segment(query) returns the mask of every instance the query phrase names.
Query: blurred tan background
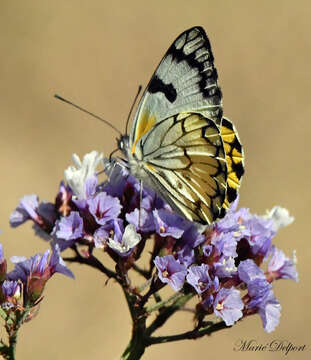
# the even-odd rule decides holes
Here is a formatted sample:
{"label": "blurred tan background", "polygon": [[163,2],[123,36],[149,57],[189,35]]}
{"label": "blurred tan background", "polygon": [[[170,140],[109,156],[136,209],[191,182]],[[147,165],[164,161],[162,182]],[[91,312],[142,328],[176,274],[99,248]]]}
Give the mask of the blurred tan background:
{"label": "blurred tan background", "polygon": [[[4,246],[5,256],[20,255],[30,256],[49,247],[40,239],[35,237],[29,224],[14,230],[8,227],[9,215],[23,195],[35,193],[45,200],[53,200],[64,170],[71,162],[72,152],[81,155],[94,149],[109,154],[115,147],[115,135],[110,128],[53,98],[56,92],[104,117],[123,130],[128,111],[139,84],[146,84],[168,47],[178,34],[195,24],[203,26],[210,37],[224,97],[224,113],[234,121],[244,145],[246,157],[246,171],[241,190],[241,204],[260,214],[277,204],[287,207],[296,220],[290,227],[281,230],[274,242],[289,255],[297,249],[300,282],[278,281],[275,292],[283,307],[280,325],[273,334],[265,334],[258,316],[245,320],[231,329],[200,340],[159,345],[149,348],[144,356],[146,360],[162,359],[217,358],[273,359],[286,357],[281,353],[240,353],[232,350],[237,339],[254,339],[264,344],[274,339],[285,339],[296,345],[307,344],[307,352],[287,355],[288,359],[309,359],[311,344],[309,332],[311,318],[310,299],[311,248],[310,243],[310,136],[311,128],[310,73],[311,53],[310,26],[311,5],[309,1],[188,1],[134,1],[32,0],[22,1],[0,0],[0,129],[1,183],[0,227],[3,231],[0,241]],[[112,282],[104,286],[105,279],[98,273],[82,266],[70,265],[76,276],[75,281],[57,275],[49,282],[38,318],[21,328],[18,347],[18,359],[119,359],[130,337],[130,318],[120,289]],[[159,333],[163,334],[188,330],[192,319],[184,313]]]}

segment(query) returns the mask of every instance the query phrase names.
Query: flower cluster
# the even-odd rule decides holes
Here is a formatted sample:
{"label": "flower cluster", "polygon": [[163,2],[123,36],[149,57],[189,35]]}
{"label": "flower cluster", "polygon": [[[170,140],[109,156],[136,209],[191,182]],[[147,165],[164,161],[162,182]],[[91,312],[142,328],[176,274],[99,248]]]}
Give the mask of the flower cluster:
{"label": "flower cluster", "polygon": [[48,249],[43,255],[38,254],[28,259],[24,257],[15,256],[11,258],[11,262],[16,265],[12,271],[7,273],[7,262],[3,254],[2,246],[0,243],[0,300],[1,308],[7,312],[5,313],[13,313],[16,311],[23,311],[27,308],[30,309],[36,306],[42,298],[42,294],[46,283],[55,273],[61,273],[72,278],[74,277],[72,273],[66,266],[60,255],[59,245],[54,246],[51,255]]}
{"label": "flower cluster", "polygon": [[[31,274],[39,274],[41,278],[47,278],[56,271],[72,275],[60,260],[59,251],[70,248],[85,259],[92,256],[94,249],[107,253],[116,263],[117,271],[125,273],[132,268],[139,269],[135,263],[141,256],[147,241],[153,241],[153,247],[149,269],[140,271],[148,278],[152,278],[151,285],[155,292],[167,284],[176,292],[197,294],[198,302],[195,311],[198,318],[213,314],[221,318],[229,327],[243,317],[258,313],[262,319],[265,330],[269,332],[275,329],[279,322],[281,306],[273,293],[272,282],[279,279],[291,279],[297,281],[298,277],[295,266],[295,259],[288,258],[272,244],[272,239],[280,228],[289,224],[293,221],[287,210],[277,206],[264,216],[252,215],[247,208],[237,209],[237,199],[232,205],[224,218],[208,227],[188,221],[173,213],[169,206],[151,190],[145,187],[141,188],[139,182],[127,172],[126,168],[116,163],[104,160],[107,181],[99,183],[96,169],[103,160],[103,156],[94,151],[84,156],[82,163],[76,154],[73,158],[75,165],[65,171],[66,184],[62,181],[54,203],[40,202],[36,195],[24,196],[9,220],[13,227],[32,219],[37,234],[51,240],[53,255],[47,263],[47,252],[40,258],[35,257],[30,260],[13,259],[17,268],[7,277],[12,283],[11,287],[4,284],[8,294],[12,294],[15,282],[22,281],[37,300],[42,285],[31,281]],[[265,271],[260,267],[266,262]]]}
{"label": "flower cluster", "polygon": [[[8,340],[4,341],[0,338],[0,354],[5,359],[15,359],[16,344],[18,330],[24,322],[31,320],[38,311],[39,307],[37,306],[43,298],[43,291],[47,282],[54,274],[58,272],[70,277],[74,277],[72,273],[66,266],[60,255],[60,250],[58,245],[53,246],[52,254],[48,249],[43,255],[38,254],[28,259],[24,257],[15,256],[11,258],[11,262],[16,265],[11,272],[7,272],[7,261],[4,256],[2,246],[0,243],[0,315],[4,322],[4,327],[8,336]],[[18,211],[26,216],[26,209],[21,205]],[[33,212],[34,221],[38,220]],[[31,206],[28,209],[30,215],[31,213]]]}

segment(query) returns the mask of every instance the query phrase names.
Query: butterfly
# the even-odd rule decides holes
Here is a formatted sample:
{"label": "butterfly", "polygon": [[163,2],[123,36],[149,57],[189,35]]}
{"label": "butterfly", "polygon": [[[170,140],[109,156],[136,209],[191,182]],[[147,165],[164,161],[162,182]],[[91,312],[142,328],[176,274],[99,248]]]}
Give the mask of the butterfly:
{"label": "butterfly", "polygon": [[150,188],[171,206],[175,212],[186,219],[204,224],[210,224],[225,215],[232,202],[236,199],[244,171],[244,152],[236,130],[228,118],[223,117],[222,95],[218,82],[218,77],[209,40],[203,28],[196,26],[185,31],[177,37],[166,53],[155,71],[140,100],[129,135],[127,131],[127,122],[125,135],[104,119],[57,95],[55,97],[70,104],[107,124],[121,135],[117,140],[119,149],[126,159],[112,157],[113,151],[105,163],[105,171],[109,178],[117,164],[124,167],[144,185]]}
{"label": "butterfly", "polygon": [[126,166],[131,174],[162,197],[176,213],[189,220],[205,224],[209,224],[224,216],[231,203],[236,199],[244,169],[244,156],[242,146],[235,127],[228,119],[223,117],[222,102],[222,95],[218,82],[218,77],[209,40],[202,27],[193,27],[179,35],[169,48],[153,75],[140,100],[129,135],[123,135],[118,141],[118,146],[126,160]]}

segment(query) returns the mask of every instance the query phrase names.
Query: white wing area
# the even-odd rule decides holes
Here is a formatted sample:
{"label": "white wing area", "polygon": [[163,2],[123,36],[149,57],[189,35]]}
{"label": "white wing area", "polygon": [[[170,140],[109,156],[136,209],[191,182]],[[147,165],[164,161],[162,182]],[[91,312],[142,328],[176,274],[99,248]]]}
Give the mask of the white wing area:
{"label": "white wing area", "polygon": [[130,138],[132,145],[140,135],[138,130],[141,122],[147,121],[148,118],[153,117],[158,122],[170,116],[183,112],[197,112],[220,124],[222,116],[222,94],[217,82],[218,75],[213,62],[214,60],[209,41],[204,31],[201,27],[194,27],[184,32],[174,41],[156,70],[144,93],[135,116]]}

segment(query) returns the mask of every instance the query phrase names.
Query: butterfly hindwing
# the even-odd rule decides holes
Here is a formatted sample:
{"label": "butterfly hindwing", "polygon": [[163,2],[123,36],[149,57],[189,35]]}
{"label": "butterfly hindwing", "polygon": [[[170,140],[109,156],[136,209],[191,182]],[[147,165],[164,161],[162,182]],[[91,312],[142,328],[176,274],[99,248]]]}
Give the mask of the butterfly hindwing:
{"label": "butterfly hindwing", "polygon": [[222,117],[222,94],[217,82],[218,76],[213,61],[214,60],[209,40],[203,28],[199,27],[193,27],[180,35],[173,43],[168,50],[155,72],[145,91],[141,100],[135,117],[130,139],[132,145],[150,129],[152,125],[168,117],[173,116],[179,113],[197,112],[214,121],[219,125]]}
{"label": "butterfly hindwing", "polygon": [[224,147],[218,126],[211,120],[200,114],[182,113],[165,119],[158,123],[137,142],[136,150],[143,164],[144,173],[140,175],[142,180],[160,194],[163,199],[167,201],[176,212],[190,220],[206,223],[212,223],[219,215],[226,195],[227,169]]}
{"label": "butterfly hindwing", "polygon": [[223,205],[222,214],[224,215],[225,211],[229,208],[230,204],[236,199],[241,182],[244,171],[244,154],[243,149],[236,130],[233,124],[227,118],[223,118],[220,129],[226,155],[226,160],[228,169],[227,186],[227,190],[225,200]]}

